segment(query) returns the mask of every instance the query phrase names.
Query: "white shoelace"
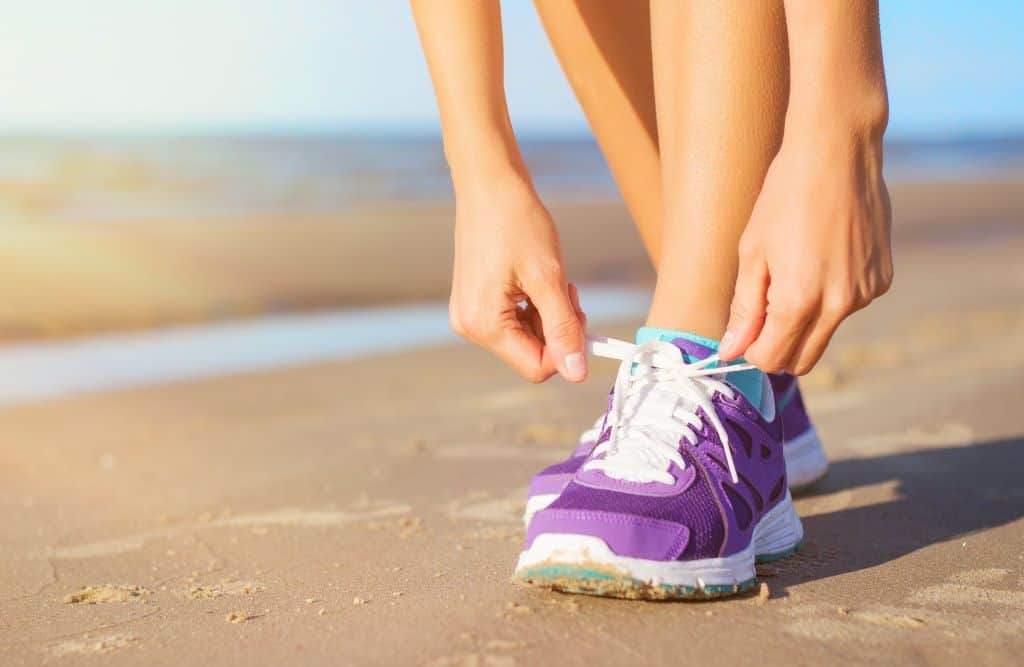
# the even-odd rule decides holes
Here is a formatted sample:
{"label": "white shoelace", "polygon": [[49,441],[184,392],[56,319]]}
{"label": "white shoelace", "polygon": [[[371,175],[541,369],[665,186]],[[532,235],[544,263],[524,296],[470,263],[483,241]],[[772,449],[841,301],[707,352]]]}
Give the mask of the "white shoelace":
{"label": "white shoelace", "polygon": [[612,403],[607,420],[612,429],[610,438],[595,449],[590,460],[584,466],[584,470],[599,470],[609,477],[641,483],[652,482],[673,484],[677,481],[669,471],[672,462],[681,469],[686,466],[678,448],[681,437],[695,445],[701,422],[698,410],[703,410],[722,443],[732,481],[739,482],[727,433],[711,400],[716,392],[734,398],[735,390],[721,378],[725,373],[753,369],[753,365],[745,363],[717,367],[718,354],[694,363],[686,363],[679,348],[667,342],[655,340],[638,345],[619,340],[588,335],[588,349],[593,355],[622,360],[614,385]]}

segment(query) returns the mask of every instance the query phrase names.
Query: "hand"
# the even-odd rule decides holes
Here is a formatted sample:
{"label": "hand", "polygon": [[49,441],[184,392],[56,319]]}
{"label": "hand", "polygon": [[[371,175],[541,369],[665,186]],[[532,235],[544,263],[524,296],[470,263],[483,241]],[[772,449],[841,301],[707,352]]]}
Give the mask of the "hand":
{"label": "hand", "polygon": [[841,321],[888,290],[893,276],[890,242],[891,209],[888,194],[881,172],[881,138],[866,142],[825,139],[826,133],[808,133],[805,138],[787,139],[772,163],[739,247],[740,264],[730,318],[719,352],[725,361],[744,355],[747,361],[768,372],[784,371],[801,376],[813,368]]}
{"label": "hand", "polygon": [[487,192],[459,195],[457,202],[453,283],[450,304],[450,322],[456,333],[488,349],[533,382],[541,382],[556,373],[573,382],[583,381],[587,374],[584,346],[585,316],[580,309],[575,287],[566,281],[557,231],[551,217],[529,184],[517,179],[489,187]]}

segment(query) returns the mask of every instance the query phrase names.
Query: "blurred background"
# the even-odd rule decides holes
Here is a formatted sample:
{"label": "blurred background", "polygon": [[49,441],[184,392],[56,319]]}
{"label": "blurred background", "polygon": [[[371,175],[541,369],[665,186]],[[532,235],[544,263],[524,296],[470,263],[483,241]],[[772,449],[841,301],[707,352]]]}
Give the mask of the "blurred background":
{"label": "blurred background", "polygon": [[[448,284],[452,201],[431,89],[406,2],[177,0],[156,2],[49,0],[5,7],[0,40],[0,342],[25,341],[286,312],[318,311],[395,302],[443,301]],[[968,222],[983,230],[994,219],[1020,218],[1024,164],[1024,3],[1005,0],[976,5],[954,2],[882,2],[882,24],[892,109],[887,164],[897,209],[897,234],[937,234],[943,221]],[[616,286],[648,283],[652,278],[611,178],[551,51],[530,2],[505,2],[507,82],[513,119],[540,189],[564,230],[571,275],[576,282]]]}
{"label": "blurred background", "polygon": [[[0,665],[95,664],[187,664],[367,664],[492,665],[569,663],[678,664],[681,638],[694,663],[790,665],[794,662],[876,664],[880,645],[896,664],[1009,664],[1024,651],[1024,513],[1021,396],[1024,356],[1024,1],[881,0],[882,31],[891,103],[886,165],[894,207],[895,283],[890,293],[844,323],[823,360],[800,386],[834,466],[822,485],[796,501],[809,537],[800,556],[766,570],[771,596],[700,609],[553,598],[511,585],[508,576],[521,542],[525,484],[538,469],[563,458],[605,404],[615,364],[594,360],[591,382],[528,384],[476,345],[453,346],[446,313],[454,209],[431,88],[405,0],[37,0],[1,3],[0,25]],[[595,331],[628,338],[643,316],[654,276],[616,190],[528,1],[503,1],[511,115],[541,193],[560,227],[568,268]]]}

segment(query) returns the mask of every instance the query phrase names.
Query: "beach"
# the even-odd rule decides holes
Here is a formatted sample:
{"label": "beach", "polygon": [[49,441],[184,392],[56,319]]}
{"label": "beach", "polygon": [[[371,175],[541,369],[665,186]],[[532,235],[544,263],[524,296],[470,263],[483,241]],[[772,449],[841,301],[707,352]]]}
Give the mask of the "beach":
{"label": "beach", "polygon": [[[520,587],[510,580],[523,536],[521,518],[529,476],[566,456],[602,406],[617,367],[595,359],[587,384],[527,384],[481,349],[458,344],[35,401],[0,408],[0,563],[0,664],[357,664],[361,665],[708,664],[1016,664],[1024,645],[1024,422],[1024,179],[1008,176],[894,182],[896,276],[892,292],[844,324],[823,361],[803,382],[807,403],[833,465],[827,478],[795,501],[806,531],[805,547],[794,557],[759,568],[760,588],[753,594],[718,602],[643,603],[564,595]],[[451,204],[441,199],[350,205],[342,212],[238,214],[193,218],[71,221],[41,209],[0,225],[0,259],[9,278],[0,285],[0,341],[56,341],[258,315],[445,300],[449,280]],[[580,284],[649,287],[653,278],[621,202],[588,194],[554,198],[549,204],[562,232],[569,276]],[[638,320],[603,327],[602,333],[629,338]]]}
{"label": "beach", "polygon": [[[0,282],[0,342],[48,339],[250,317],[268,313],[306,312],[381,304],[446,301],[450,281],[454,210],[440,147],[436,142],[335,140],[322,149],[312,140],[184,141],[84,142],[0,140],[0,259],[5,279]],[[526,143],[525,151],[541,193],[560,229],[569,278],[580,285],[652,285],[654,277],[643,249],[596,150],[588,141]],[[962,163],[985,166],[964,172],[933,168],[922,173],[916,151],[896,161],[891,187],[896,245],[946,235],[984,236],[1021,223],[1024,206],[1024,141],[1020,149],[1007,164],[984,164],[985,152],[953,155]],[[934,162],[933,147],[917,148]],[[379,163],[364,164],[373,154]]]}

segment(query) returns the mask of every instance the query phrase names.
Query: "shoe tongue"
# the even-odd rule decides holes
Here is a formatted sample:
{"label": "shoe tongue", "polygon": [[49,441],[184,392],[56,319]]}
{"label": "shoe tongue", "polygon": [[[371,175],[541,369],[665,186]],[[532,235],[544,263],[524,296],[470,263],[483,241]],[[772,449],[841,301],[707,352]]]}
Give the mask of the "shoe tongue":
{"label": "shoe tongue", "polygon": [[[718,351],[719,341],[687,332],[653,327],[643,327],[637,330],[635,342],[640,344],[654,340],[659,340],[673,344],[680,349],[686,362],[691,363],[705,359]],[[763,380],[761,371],[751,370],[727,373],[725,379],[746,397],[752,405],[764,414],[768,411],[762,400],[763,396]]]}

